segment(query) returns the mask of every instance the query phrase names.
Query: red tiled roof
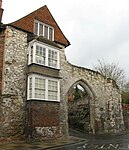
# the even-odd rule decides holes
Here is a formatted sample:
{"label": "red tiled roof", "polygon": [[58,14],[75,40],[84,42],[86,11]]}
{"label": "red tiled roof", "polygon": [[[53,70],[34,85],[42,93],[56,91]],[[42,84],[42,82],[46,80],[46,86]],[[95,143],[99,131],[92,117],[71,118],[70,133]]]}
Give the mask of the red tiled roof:
{"label": "red tiled roof", "polygon": [[12,23],[9,24],[13,26],[29,32],[33,33],[34,29],[34,19],[38,20],[39,21],[43,22],[54,27],[54,37],[55,35],[54,40],[56,42],[62,44],[66,47],[70,45],[70,43],[65,36],[59,27],[49,10],[46,5],[42,7],[33,12],[22,18]]}

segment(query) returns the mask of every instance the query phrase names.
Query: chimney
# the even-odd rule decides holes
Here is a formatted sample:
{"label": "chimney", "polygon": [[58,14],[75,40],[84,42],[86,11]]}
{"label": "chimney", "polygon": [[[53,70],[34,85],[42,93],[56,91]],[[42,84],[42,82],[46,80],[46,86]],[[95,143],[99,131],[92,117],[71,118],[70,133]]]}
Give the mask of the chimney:
{"label": "chimney", "polygon": [[3,11],[2,6],[2,0],[0,0],[0,24],[2,20]]}

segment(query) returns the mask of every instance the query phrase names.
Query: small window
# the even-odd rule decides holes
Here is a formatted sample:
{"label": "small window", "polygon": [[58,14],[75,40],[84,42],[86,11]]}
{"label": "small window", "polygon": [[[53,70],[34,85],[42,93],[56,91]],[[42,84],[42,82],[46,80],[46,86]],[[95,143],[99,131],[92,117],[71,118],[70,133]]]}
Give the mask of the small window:
{"label": "small window", "polygon": [[54,36],[54,28],[41,22],[37,21],[35,21],[34,26],[34,34],[37,35],[41,35],[45,37],[47,39],[51,40],[52,41],[54,37],[53,34]]}

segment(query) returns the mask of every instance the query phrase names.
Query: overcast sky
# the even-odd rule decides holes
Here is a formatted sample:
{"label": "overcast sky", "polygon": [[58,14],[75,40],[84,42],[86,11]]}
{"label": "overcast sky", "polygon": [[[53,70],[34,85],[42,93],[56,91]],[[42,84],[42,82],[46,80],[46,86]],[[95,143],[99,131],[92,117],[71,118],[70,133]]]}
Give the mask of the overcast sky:
{"label": "overcast sky", "polygon": [[66,54],[68,61],[74,64],[88,68],[92,68],[98,63],[98,59],[103,59],[108,62],[118,62],[120,67],[124,69],[129,81],[129,0],[20,0],[22,1],[16,0],[3,0],[4,15],[3,16],[3,23],[9,23],[16,20],[45,5],[47,5],[49,9],[53,16],[65,35],[67,37],[71,44],[66,50]]}

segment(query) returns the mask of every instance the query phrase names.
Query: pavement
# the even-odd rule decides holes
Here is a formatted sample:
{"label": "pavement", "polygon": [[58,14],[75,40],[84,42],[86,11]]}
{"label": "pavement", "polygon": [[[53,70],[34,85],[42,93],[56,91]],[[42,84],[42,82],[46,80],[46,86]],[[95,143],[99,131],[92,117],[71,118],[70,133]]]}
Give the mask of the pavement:
{"label": "pavement", "polygon": [[67,137],[69,138],[63,139],[53,140],[40,142],[30,143],[12,143],[0,144],[0,150],[51,150],[57,148],[55,149],[61,148],[61,147],[70,145],[82,142],[84,142],[87,140],[82,138],[71,136]]}

